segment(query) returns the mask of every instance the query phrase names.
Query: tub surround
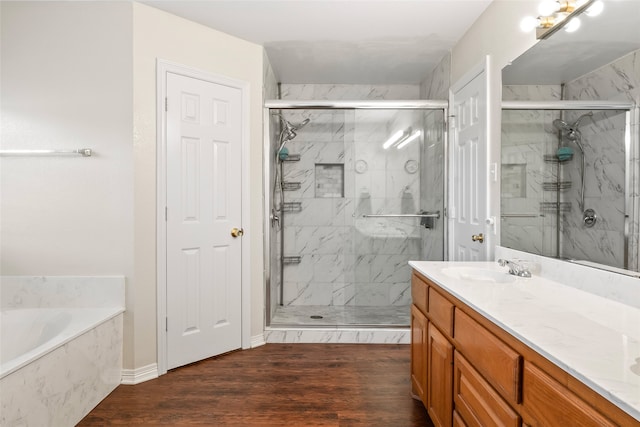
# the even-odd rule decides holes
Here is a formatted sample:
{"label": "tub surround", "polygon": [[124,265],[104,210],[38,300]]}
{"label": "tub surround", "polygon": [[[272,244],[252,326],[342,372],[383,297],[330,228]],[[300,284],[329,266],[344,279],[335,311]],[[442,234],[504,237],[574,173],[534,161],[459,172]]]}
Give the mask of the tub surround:
{"label": "tub surround", "polygon": [[[448,268],[474,267],[507,274],[507,268],[498,266],[495,262],[467,263],[411,261],[410,265],[418,272],[500,328],[571,375],[640,422],[640,376],[637,371],[640,354],[640,309],[636,306],[638,297],[638,284],[629,284],[625,294],[634,294],[636,301],[622,298],[626,303],[617,300],[623,286],[616,288],[615,283],[639,280],[623,276],[612,278],[613,274],[563,262],[561,266],[551,260],[530,258],[531,263],[539,261],[539,273],[532,278],[517,278],[507,283],[497,283],[490,281],[456,277],[444,270]],[[615,288],[612,292],[603,291],[592,293],[598,286]],[[509,251],[498,251],[500,257]]]}
{"label": "tub surround", "polygon": [[15,313],[32,311],[65,313],[71,316],[70,326],[74,326],[76,315],[89,313],[93,315],[101,314],[100,318],[89,320],[77,325],[73,333],[65,331],[53,348],[45,349],[38,346],[28,363],[9,362],[0,382],[0,425],[15,426],[75,425],[103,399],[120,384],[122,371],[123,321],[125,286],[125,277],[1,277],[0,296],[2,311]]}

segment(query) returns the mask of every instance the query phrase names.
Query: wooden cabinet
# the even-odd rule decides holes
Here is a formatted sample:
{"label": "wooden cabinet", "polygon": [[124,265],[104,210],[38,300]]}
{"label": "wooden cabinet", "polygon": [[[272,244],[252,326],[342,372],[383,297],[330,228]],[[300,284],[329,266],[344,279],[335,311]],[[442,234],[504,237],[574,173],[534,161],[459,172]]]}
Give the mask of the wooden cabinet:
{"label": "wooden cabinet", "polygon": [[519,427],[521,422],[520,416],[514,411],[460,353],[456,351],[454,357],[454,403],[456,410],[466,422],[468,427],[485,427],[494,426]]}
{"label": "wooden cabinet", "polygon": [[455,330],[456,348],[464,354],[473,365],[497,390],[503,396],[513,404],[520,403],[520,390],[521,356],[502,341],[475,321],[461,310],[457,310],[455,314]]}
{"label": "wooden cabinet", "polygon": [[453,351],[453,346],[441,332],[437,329],[433,323],[429,323],[428,328],[428,346],[427,395],[427,410],[432,421],[436,427],[450,427],[452,424],[452,397],[453,383],[452,379]]}
{"label": "wooden cabinet", "polygon": [[572,425],[584,427],[612,427],[616,425],[602,415],[583,400],[543,371],[530,363],[525,363],[523,381],[524,389],[523,404],[527,417],[527,423],[532,426],[565,426]]}
{"label": "wooden cabinet", "polygon": [[428,322],[426,317],[415,305],[411,307],[411,374],[412,392],[416,398],[422,401],[425,406],[427,405],[426,394],[427,372],[427,344]]}
{"label": "wooden cabinet", "polygon": [[424,403],[435,426],[442,427],[477,427],[496,426],[515,427],[570,426],[601,427],[638,425],[637,421],[520,341],[433,282],[415,271],[412,280],[412,295],[414,299],[411,311],[412,321],[412,362],[411,375],[413,392]]}

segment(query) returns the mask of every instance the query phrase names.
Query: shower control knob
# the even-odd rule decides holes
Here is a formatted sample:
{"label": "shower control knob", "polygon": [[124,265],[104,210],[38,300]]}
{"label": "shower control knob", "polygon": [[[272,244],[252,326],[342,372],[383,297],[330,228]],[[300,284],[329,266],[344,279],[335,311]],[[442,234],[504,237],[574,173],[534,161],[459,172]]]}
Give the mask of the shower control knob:
{"label": "shower control knob", "polygon": [[594,210],[592,209],[588,209],[584,211],[583,216],[583,222],[585,226],[586,227],[590,228],[594,226],[597,220],[597,216]]}
{"label": "shower control knob", "polygon": [[231,236],[235,238],[240,237],[244,234],[244,230],[241,228],[232,228],[231,232]]}

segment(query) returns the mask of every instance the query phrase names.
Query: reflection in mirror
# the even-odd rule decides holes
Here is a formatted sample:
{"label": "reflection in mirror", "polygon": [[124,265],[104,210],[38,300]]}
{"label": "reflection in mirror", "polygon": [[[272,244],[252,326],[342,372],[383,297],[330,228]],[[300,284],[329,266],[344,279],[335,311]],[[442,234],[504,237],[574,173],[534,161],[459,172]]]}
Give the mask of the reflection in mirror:
{"label": "reflection in mirror", "polygon": [[[503,70],[503,101],[542,101],[548,105],[546,109],[508,110],[503,108],[502,129],[501,245],[542,255],[585,261],[638,271],[638,213],[633,208],[638,202],[638,164],[632,160],[638,156],[638,102],[640,98],[640,32],[637,27],[640,10],[640,1],[607,1],[602,15],[596,19],[583,22],[583,27],[576,33],[559,32],[539,43]],[[598,101],[617,101],[629,104],[628,108],[613,110],[607,107],[598,108]],[[575,101],[589,101],[594,106],[577,110],[567,105]]]}
{"label": "reflection in mirror", "polygon": [[622,110],[504,110],[502,116],[503,129],[502,138],[501,245],[541,255],[593,262],[621,268],[637,268],[634,261],[637,257],[630,256],[626,234],[627,216],[631,217],[625,174],[632,156],[625,148],[629,114]]}

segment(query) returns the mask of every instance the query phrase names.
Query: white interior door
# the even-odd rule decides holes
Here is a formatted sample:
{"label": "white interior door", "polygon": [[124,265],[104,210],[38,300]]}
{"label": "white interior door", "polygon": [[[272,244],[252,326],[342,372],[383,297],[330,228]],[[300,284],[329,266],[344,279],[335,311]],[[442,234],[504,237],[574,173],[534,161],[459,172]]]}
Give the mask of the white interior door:
{"label": "white interior door", "polygon": [[451,122],[453,141],[451,145],[449,186],[450,190],[449,217],[450,232],[449,259],[453,261],[485,261],[488,255],[487,242],[486,221],[488,217],[487,208],[488,191],[487,186],[488,159],[487,152],[487,87],[486,70],[483,69],[465,82],[454,86],[451,93],[451,102],[453,113]]}
{"label": "white interior door", "polygon": [[242,99],[240,89],[213,83],[172,73],[167,73],[167,133],[166,172],[167,204],[166,224],[167,248],[167,307],[167,369],[174,368],[241,347],[241,236],[231,237],[233,227],[241,229],[241,177]]}

